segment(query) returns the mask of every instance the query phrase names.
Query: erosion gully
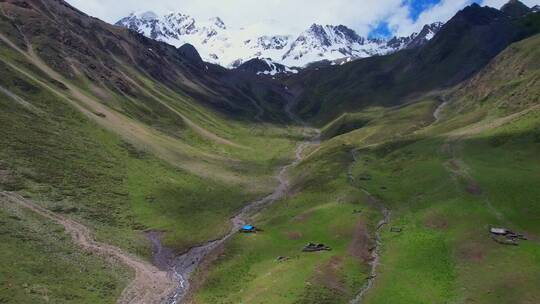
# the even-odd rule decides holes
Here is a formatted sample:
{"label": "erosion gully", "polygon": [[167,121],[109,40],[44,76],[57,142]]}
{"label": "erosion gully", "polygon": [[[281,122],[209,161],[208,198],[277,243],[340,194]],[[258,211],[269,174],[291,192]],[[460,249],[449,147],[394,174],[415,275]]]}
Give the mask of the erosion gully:
{"label": "erosion gully", "polygon": [[172,258],[173,254],[171,250],[163,247],[160,241],[161,237],[160,232],[151,232],[147,234],[153,246],[154,258],[154,264],[160,268],[168,268],[177,283],[177,287],[172,295],[167,299],[166,304],[180,304],[184,302],[190,290],[190,277],[197,268],[203,261],[207,257],[234,236],[241,227],[246,224],[249,218],[265,207],[285,197],[290,187],[289,170],[297,165],[303,160],[305,151],[307,147],[320,144],[320,132],[310,127],[292,112],[293,103],[289,103],[285,108],[286,113],[292,121],[304,127],[303,135],[306,139],[298,144],[295,151],[295,159],[290,163],[281,167],[276,177],[278,181],[278,185],[271,194],[259,200],[249,203],[234,216],[230,220],[231,228],[227,234],[220,238],[190,249],[183,254]]}

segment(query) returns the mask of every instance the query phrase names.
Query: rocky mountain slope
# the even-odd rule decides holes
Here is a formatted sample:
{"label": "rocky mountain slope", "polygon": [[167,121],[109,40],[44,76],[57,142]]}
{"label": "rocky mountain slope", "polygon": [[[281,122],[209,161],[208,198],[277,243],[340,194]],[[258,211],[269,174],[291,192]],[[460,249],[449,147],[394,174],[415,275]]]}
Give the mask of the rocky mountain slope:
{"label": "rocky mountain slope", "polygon": [[[340,113],[373,104],[382,104],[391,105],[413,99],[425,92],[449,88],[468,78],[484,66],[501,51],[513,42],[539,32],[538,14],[529,10],[516,16],[511,3],[501,10],[474,4],[460,11],[442,27],[436,36],[422,47],[395,53],[391,55],[361,59],[341,67],[329,67],[307,70],[296,77],[290,78],[289,86],[306,88],[300,96],[298,110],[306,117],[329,119]],[[523,5],[520,1],[519,8]]]}
{"label": "rocky mountain slope", "polygon": [[218,17],[207,20],[196,20],[191,16],[176,12],[159,16],[152,12],[134,13],[120,20],[115,24],[133,30],[153,39],[166,42],[177,47],[187,43],[193,45],[201,54],[204,60],[227,67],[235,67],[254,58],[268,59],[278,64],[293,67],[303,67],[311,63],[324,60],[332,61],[345,58],[354,59],[387,54],[403,49],[417,47],[424,44],[436,34],[443,24],[435,23],[424,27],[421,32],[412,34],[408,37],[395,37],[389,40],[368,38],[359,36],[355,31],[343,25],[324,25],[314,24],[308,29],[297,35],[260,35],[254,26],[248,26],[240,29],[230,28]]}
{"label": "rocky mountain slope", "polygon": [[[87,19],[82,24],[79,20],[83,14],[79,12],[67,14],[61,11],[49,18],[42,18],[27,7],[11,5],[16,8],[9,12],[12,19],[25,18],[35,24],[12,25],[5,35],[21,48],[27,48],[25,40],[38,39],[39,42],[34,42],[34,47],[37,54],[58,73],[73,80],[82,74],[91,79],[93,84],[104,87],[117,93],[132,96],[141,96],[140,89],[132,84],[128,71],[123,70],[122,66],[131,65],[141,72],[170,87],[182,91],[201,102],[207,102],[217,109],[236,116],[241,112],[256,112],[260,109],[253,104],[258,102],[251,96],[246,98],[244,90],[236,87],[230,72],[218,66],[204,63],[195,49],[183,48],[177,49],[167,44],[155,41],[133,32],[114,27],[94,19]],[[20,34],[25,30],[32,32],[25,36]],[[41,47],[38,43],[47,41],[47,46]],[[44,27],[44,31],[34,31],[39,26]],[[65,22],[64,27],[59,27],[61,22]],[[239,103],[231,102],[235,98]],[[162,69],[166,65],[169,69]],[[224,77],[228,81],[221,81]],[[64,18],[59,21],[55,18]]]}

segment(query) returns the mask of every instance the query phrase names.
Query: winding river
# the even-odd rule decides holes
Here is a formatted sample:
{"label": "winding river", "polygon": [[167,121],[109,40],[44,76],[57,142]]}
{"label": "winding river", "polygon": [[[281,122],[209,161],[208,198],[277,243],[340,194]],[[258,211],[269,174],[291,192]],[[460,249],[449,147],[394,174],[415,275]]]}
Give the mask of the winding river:
{"label": "winding river", "polygon": [[[176,257],[169,263],[171,272],[178,284],[174,293],[169,298],[166,303],[169,304],[182,304],[190,290],[190,277],[204,259],[216,250],[221,245],[227,242],[231,237],[235,235],[240,228],[247,223],[248,219],[263,208],[287,196],[290,187],[289,170],[299,164],[304,159],[304,152],[309,146],[318,145],[320,142],[320,132],[311,128],[292,112],[293,103],[289,103],[285,108],[285,111],[291,120],[304,127],[304,134],[305,140],[297,144],[295,152],[295,159],[290,163],[281,167],[277,176],[278,184],[271,194],[261,199],[249,203],[236,215],[230,219],[231,227],[229,232],[221,238],[216,240],[210,241],[200,246],[194,247],[185,253]],[[149,235],[154,247],[154,252],[158,254],[164,250],[159,242],[159,237],[155,235]]]}

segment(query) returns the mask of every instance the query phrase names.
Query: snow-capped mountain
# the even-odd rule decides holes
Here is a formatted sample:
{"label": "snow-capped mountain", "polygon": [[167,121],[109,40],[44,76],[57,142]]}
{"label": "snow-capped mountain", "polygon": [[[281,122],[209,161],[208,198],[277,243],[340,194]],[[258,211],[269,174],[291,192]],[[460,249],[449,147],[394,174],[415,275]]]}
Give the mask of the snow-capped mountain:
{"label": "snow-capped mountain", "polygon": [[329,25],[323,26],[314,23],[310,28],[299,35],[290,45],[287,50],[281,57],[279,61],[285,65],[294,66],[300,62],[306,64],[323,60],[332,61],[347,57],[360,58],[389,53],[385,41],[373,39],[367,39],[356,34],[356,32],[342,25],[337,26]]}
{"label": "snow-capped mountain", "polygon": [[[298,35],[262,35],[258,24],[240,28],[229,28],[224,21],[217,17],[202,21],[196,20],[191,16],[176,12],[170,13],[160,16],[152,12],[143,13],[134,13],[120,20],[115,24],[138,32],[148,37],[179,47],[187,43],[193,45],[205,61],[232,68],[237,67],[254,58],[261,58],[257,65],[262,67],[264,62],[271,67],[283,66],[292,67],[303,67],[311,63],[321,61],[335,61],[346,62],[354,59],[386,54],[402,49],[420,46],[432,38],[441,27],[442,23],[435,23],[424,27],[420,33],[415,33],[408,37],[395,37],[389,40],[367,38],[360,36],[353,30],[343,25],[322,25],[314,24],[308,29]],[[282,69],[269,68],[273,71]]]}

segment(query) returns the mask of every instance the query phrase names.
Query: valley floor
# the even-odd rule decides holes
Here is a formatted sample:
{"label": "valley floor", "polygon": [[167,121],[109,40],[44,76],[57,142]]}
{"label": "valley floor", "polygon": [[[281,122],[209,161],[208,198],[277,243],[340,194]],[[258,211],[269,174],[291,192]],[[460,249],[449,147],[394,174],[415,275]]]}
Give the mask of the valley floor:
{"label": "valley floor", "polygon": [[[0,2],[0,303],[135,303],[174,302],[207,304],[462,303],[540,304],[540,35],[514,43],[488,64],[479,74],[454,87],[431,91],[406,101],[357,108],[330,121],[311,120],[322,132],[307,128],[293,111],[296,92],[276,80],[259,87],[256,81],[238,85],[216,66],[213,77],[195,69],[172,49],[121,30],[82,17],[58,1],[31,1],[34,9],[25,8],[26,1]],[[90,34],[82,38],[90,50],[70,48],[54,34],[17,22],[18,13],[56,29],[58,16],[43,3],[62,11],[69,20],[62,29],[71,33],[84,29],[104,40],[124,39],[118,57],[98,47]],[[492,227],[505,228],[525,236],[514,245],[502,244],[489,233]],[[170,61],[176,70],[171,75],[153,74],[155,64],[161,68]],[[255,233],[235,233],[244,223],[261,229]],[[132,65],[139,54],[147,69]],[[354,100],[353,93],[339,91],[340,95]],[[322,109],[342,110],[327,102]],[[324,85],[313,96],[324,96]],[[88,24],[100,26],[100,31],[90,30]],[[74,75],[63,69],[68,61]],[[67,48],[71,57],[61,57]]]}
{"label": "valley floor", "polygon": [[[256,217],[255,225],[264,228],[263,232],[252,235],[237,235],[226,246],[222,254],[197,276],[204,279],[193,297],[193,303],[349,303],[468,303],[535,303],[540,301],[540,295],[535,287],[540,284],[540,234],[538,201],[540,194],[536,185],[540,184],[540,154],[538,138],[540,110],[536,105],[502,118],[490,118],[459,128],[452,127],[447,118],[437,118],[442,111],[436,99],[384,112],[365,127],[328,140],[307,155],[306,160],[296,168],[294,192]],[[490,227],[502,227],[524,234],[527,239],[515,246],[503,245],[494,241],[489,232]],[[333,250],[316,253],[301,252],[307,242],[323,243]]]}

